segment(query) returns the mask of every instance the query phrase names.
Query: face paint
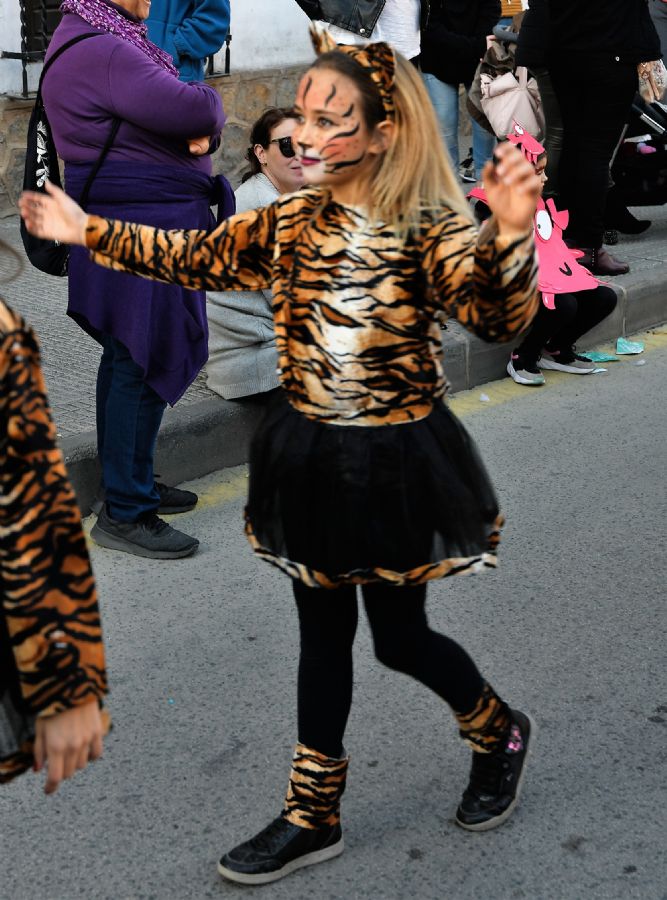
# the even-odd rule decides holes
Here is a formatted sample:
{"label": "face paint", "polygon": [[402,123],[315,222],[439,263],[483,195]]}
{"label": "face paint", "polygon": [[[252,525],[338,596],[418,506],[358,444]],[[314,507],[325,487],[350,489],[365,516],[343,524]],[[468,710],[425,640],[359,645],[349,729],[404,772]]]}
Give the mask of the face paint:
{"label": "face paint", "polygon": [[303,78],[297,93],[295,108],[298,117],[293,139],[298,159],[302,166],[305,178],[309,184],[328,184],[333,187],[366,176],[368,170],[374,161],[374,154],[368,155],[371,138],[363,118],[360,94],[353,82],[344,75],[328,69],[312,69]]}

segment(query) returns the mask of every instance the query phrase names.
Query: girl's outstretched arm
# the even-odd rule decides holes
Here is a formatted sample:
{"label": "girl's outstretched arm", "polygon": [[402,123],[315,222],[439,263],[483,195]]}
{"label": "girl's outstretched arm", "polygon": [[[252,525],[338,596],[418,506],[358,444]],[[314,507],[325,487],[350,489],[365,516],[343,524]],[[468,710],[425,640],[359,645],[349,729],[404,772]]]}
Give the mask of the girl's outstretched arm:
{"label": "girl's outstretched arm", "polygon": [[423,235],[424,266],[432,304],[486,341],[509,341],[529,324],[538,308],[537,265],[533,232],[533,220],[540,183],[532,167],[515,147],[506,143],[496,149],[497,163],[488,163],[484,171],[484,184],[494,216],[486,222],[479,233],[471,223],[456,213],[450,212],[430,226]]}
{"label": "girl's outstretched arm", "polygon": [[276,216],[276,211],[273,205],[231,217],[210,233],[203,230],[166,230],[88,215],[62,191],[46,182],[48,194],[24,191],[19,202],[19,209],[29,231],[36,236],[89,247],[95,262],[105,267],[195,289],[236,290],[242,291],[264,289],[270,286]]}

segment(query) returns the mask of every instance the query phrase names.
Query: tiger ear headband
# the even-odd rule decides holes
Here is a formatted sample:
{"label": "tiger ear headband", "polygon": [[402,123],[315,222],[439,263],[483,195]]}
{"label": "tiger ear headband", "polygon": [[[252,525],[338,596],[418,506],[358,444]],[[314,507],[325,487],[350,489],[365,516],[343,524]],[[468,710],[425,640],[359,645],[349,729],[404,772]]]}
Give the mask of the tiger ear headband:
{"label": "tiger ear headband", "polygon": [[330,52],[341,52],[353,58],[367,72],[380,94],[381,100],[387,118],[393,121],[395,114],[393,93],[396,65],[396,61],[393,47],[383,42],[372,43],[365,45],[338,45],[329,32],[315,25],[311,25],[310,32],[311,40],[317,56]]}

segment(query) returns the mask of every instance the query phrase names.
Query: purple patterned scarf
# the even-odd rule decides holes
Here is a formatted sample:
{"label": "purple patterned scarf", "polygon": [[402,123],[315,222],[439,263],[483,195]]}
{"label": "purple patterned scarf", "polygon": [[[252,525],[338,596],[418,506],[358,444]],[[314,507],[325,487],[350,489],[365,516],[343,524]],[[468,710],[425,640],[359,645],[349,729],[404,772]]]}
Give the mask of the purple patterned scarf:
{"label": "purple patterned scarf", "polygon": [[64,0],[60,7],[62,13],[70,12],[77,15],[94,27],[115,35],[134,45],[165,70],[178,77],[179,73],[177,69],[173,64],[172,57],[147,39],[147,26],[142,22],[126,16],[112,5],[101,0]]}

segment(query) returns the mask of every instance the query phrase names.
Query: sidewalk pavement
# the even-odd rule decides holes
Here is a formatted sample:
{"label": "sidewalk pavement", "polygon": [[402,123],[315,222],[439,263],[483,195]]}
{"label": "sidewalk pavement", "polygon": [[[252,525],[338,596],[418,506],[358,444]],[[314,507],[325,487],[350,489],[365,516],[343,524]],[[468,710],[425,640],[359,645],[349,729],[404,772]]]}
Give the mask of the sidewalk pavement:
{"label": "sidewalk pavement", "polygon": [[[15,268],[12,261],[0,255],[0,294],[36,329],[42,348],[45,378],[63,452],[83,513],[87,512],[99,480],[95,433],[95,384],[99,347],[66,316],[66,280],[44,275],[26,264],[22,273],[10,283],[6,280]],[[201,374],[178,404],[166,412],[158,443],[155,467],[162,480],[174,484],[246,462],[249,439],[261,411],[253,404],[225,401],[208,389]],[[584,349],[667,321],[667,206],[638,210],[637,216],[654,220],[649,232],[637,237],[621,237],[618,246],[609,249],[632,265],[630,274],[608,280],[620,298],[614,314],[578,342]],[[465,390],[504,376],[510,347],[486,344],[453,323],[443,333],[445,369],[454,391]],[[21,250],[17,218],[0,219],[0,238]]]}

